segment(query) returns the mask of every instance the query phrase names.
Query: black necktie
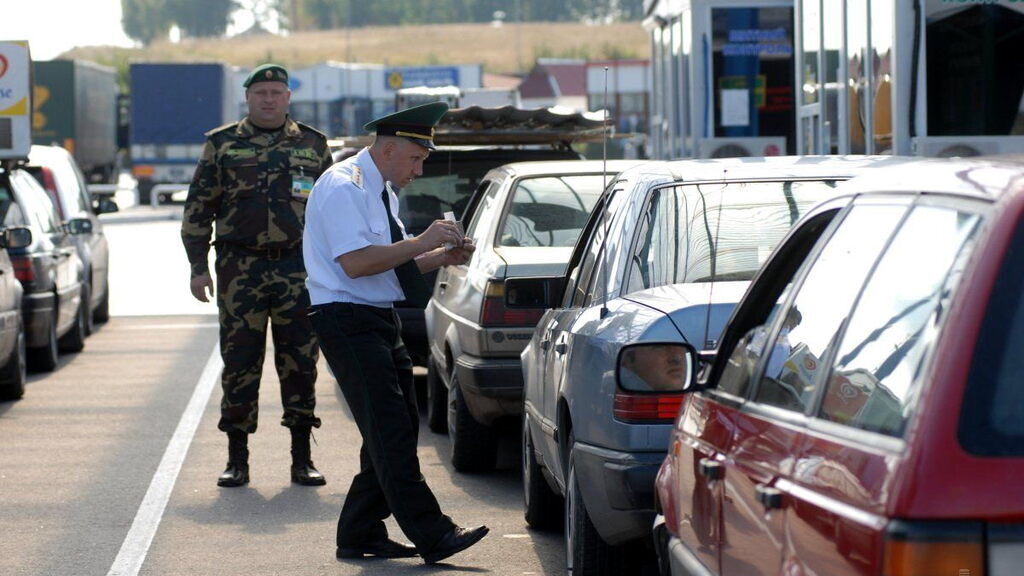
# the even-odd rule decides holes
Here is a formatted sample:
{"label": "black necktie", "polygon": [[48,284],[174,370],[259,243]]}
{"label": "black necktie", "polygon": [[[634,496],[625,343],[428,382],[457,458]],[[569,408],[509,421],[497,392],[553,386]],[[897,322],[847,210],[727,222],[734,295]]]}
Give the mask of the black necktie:
{"label": "black necktie", "polygon": [[[413,259],[398,266],[394,270],[406,298],[402,303],[407,307],[425,308],[431,295],[431,289],[427,284]],[[387,189],[382,191],[381,198],[388,216],[390,231],[391,242],[396,243],[404,239],[398,224],[391,212]]]}

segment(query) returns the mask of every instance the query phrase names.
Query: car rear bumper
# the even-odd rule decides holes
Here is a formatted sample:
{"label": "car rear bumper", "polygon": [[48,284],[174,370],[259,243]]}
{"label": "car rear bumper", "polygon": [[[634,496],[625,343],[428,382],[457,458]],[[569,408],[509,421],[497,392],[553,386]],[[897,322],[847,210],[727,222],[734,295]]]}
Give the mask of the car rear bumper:
{"label": "car rear bumper", "polygon": [[503,416],[520,415],[522,411],[523,382],[520,358],[480,358],[463,354],[455,361],[455,371],[464,397],[471,413],[478,422],[489,425],[496,419]]}
{"label": "car rear bumper", "polygon": [[603,539],[610,544],[616,545],[636,539],[650,537],[655,514],[654,507],[654,492],[655,478],[665,456],[665,452],[625,452],[597,447],[577,442],[574,455],[577,469],[576,475],[587,511],[595,527]]}
{"label": "car rear bumper", "polygon": [[39,292],[35,293],[25,293],[23,297],[23,316],[26,334],[26,346],[32,348],[47,346],[49,339],[49,333],[53,317],[56,313],[54,293],[49,292]]}

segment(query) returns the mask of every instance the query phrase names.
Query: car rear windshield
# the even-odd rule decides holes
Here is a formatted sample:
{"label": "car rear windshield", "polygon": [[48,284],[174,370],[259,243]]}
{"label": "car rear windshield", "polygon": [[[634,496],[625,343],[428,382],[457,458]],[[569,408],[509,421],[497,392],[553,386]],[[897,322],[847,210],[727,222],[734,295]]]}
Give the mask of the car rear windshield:
{"label": "car rear windshield", "polygon": [[1024,356],[1024,263],[1024,223],[1019,223],[1005,257],[987,307],[985,318],[976,345],[969,376],[969,382],[959,425],[960,444],[969,452],[984,456],[1023,456],[1024,452]]}
{"label": "car rear windshield", "polygon": [[498,246],[520,247],[570,247],[574,246],[600,195],[607,178],[600,174],[533,177],[521,179],[516,184],[498,237]]}

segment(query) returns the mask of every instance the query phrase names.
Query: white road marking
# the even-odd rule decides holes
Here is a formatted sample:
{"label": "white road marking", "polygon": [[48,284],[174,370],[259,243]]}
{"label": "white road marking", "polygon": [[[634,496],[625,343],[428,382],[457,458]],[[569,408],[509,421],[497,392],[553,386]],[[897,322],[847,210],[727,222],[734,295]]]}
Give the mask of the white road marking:
{"label": "white road marking", "polygon": [[164,512],[185,457],[215,384],[218,380],[223,366],[218,345],[215,345],[188,404],[169,443],[130,529],[107,576],[137,576],[145,559]]}

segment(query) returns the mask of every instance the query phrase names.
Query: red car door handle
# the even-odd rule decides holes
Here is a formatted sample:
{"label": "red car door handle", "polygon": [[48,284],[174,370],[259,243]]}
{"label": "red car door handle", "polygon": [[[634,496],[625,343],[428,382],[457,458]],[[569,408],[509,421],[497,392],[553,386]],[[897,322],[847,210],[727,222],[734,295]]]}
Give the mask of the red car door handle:
{"label": "red car door handle", "polygon": [[699,469],[701,474],[710,480],[721,480],[724,476],[725,470],[721,463],[709,458],[702,458],[699,462]]}
{"label": "red car door handle", "polygon": [[757,500],[767,509],[780,509],[782,506],[782,492],[776,488],[771,487],[763,484],[758,484],[755,489]]}

